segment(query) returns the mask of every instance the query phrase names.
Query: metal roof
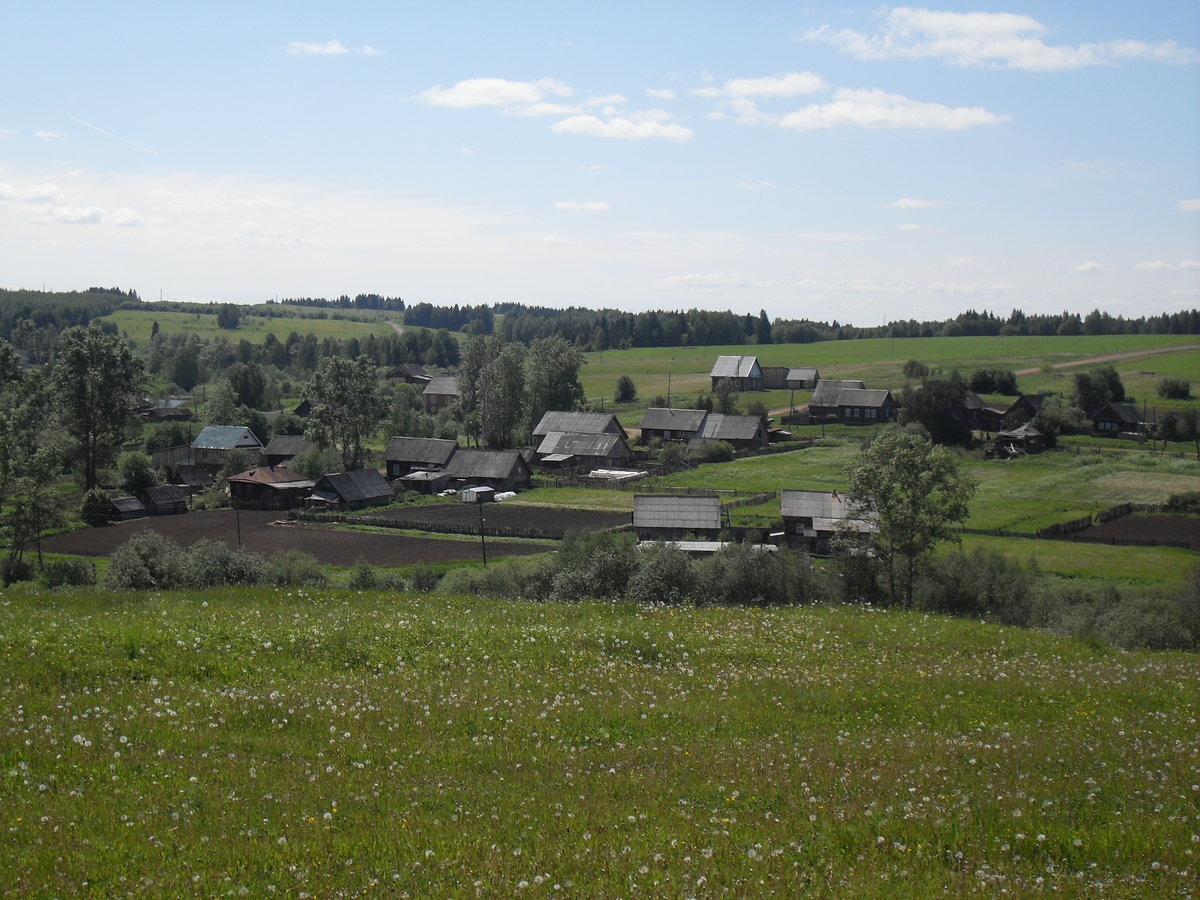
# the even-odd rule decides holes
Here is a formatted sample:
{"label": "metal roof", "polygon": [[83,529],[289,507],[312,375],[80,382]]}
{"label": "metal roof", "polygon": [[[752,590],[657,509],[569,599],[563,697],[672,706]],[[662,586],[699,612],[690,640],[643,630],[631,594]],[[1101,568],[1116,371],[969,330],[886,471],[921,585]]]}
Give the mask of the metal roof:
{"label": "metal roof", "polygon": [[231,482],[253,484],[258,484],[279,487],[287,486],[294,487],[313,487],[315,482],[285,468],[274,466],[259,466],[232,476],[226,479]]}
{"label": "metal roof", "polygon": [[262,444],[248,427],[223,425],[208,425],[203,428],[191,445],[194,449],[221,449],[225,450],[241,448],[261,448]]}
{"label": "metal roof", "polygon": [[838,394],[837,406],[871,407],[878,408],[884,406],[890,396],[890,391],[883,389],[866,389],[848,388],[843,390]]}
{"label": "metal roof", "polygon": [[718,357],[709,375],[716,378],[726,377],[749,378],[762,378],[762,372],[756,356],[745,356],[723,355]]}
{"label": "metal roof", "polygon": [[315,493],[320,494],[323,487],[336,493],[341,500],[349,503],[392,496],[392,488],[380,472],[374,469],[361,469],[324,475],[316,485]]}
{"label": "metal roof", "polygon": [[393,436],[387,445],[383,457],[385,461],[412,462],[444,466],[459,448],[457,441],[443,439],[401,436]]}
{"label": "metal roof", "polygon": [[839,380],[821,379],[815,387],[811,400],[811,405],[826,406],[839,406],[839,398],[842,390],[855,389],[861,390],[865,388],[864,382],[860,380]]}
{"label": "metal roof", "polygon": [[443,375],[441,376],[433,376],[425,386],[422,393],[428,395],[436,395],[459,396],[460,394],[456,376]]}
{"label": "metal roof", "polygon": [[178,503],[186,503],[187,497],[177,485],[156,485],[146,488],[143,492],[143,496],[148,505],[157,506]]}
{"label": "metal roof", "polygon": [[798,368],[793,368],[789,369],[786,377],[788,381],[810,381],[816,379],[819,373],[817,368],[811,367],[802,367]]}
{"label": "metal roof", "polygon": [[520,467],[527,467],[523,458],[519,452],[514,450],[498,451],[459,449],[451,459],[444,471],[448,477],[467,479],[477,478],[492,479],[507,479]]}
{"label": "metal roof", "polygon": [[648,408],[640,424],[640,429],[646,429],[696,432],[700,429],[707,414],[705,410],[665,408]]}
{"label": "metal roof", "polygon": [[605,433],[625,434],[614,414],[598,412],[547,411],[533,430],[533,435],[540,438],[552,432],[588,434],[601,434]]}
{"label": "metal roof", "polygon": [[546,435],[537,449],[538,455],[568,455],[598,457],[610,457],[616,455],[629,456],[629,451],[620,435],[608,433],[604,434],[585,434],[570,432],[566,433],[553,431]]}
{"label": "metal roof", "polygon": [[753,440],[758,436],[763,423],[759,416],[751,416],[710,413],[706,418],[700,431],[697,435],[697,439],[706,441],[729,440]]}
{"label": "metal roof", "polygon": [[873,532],[878,530],[874,523],[860,518],[851,518],[852,506],[848,498],[835,492],[796,490],[785,490],[781,492],[780,505],[782,517],[786,519],[811,519],[815,531],[833,531],[844,519],[853,530],[861,532]]}
{"label": "metal roof", "polygon": [[302,435],[291,435],[279,434],[272,437],[264,449],[264,454],[270,456],[296,456],[312,448],[313,444]]}
{"label": "metal roof", "polygon": [[686,529],[690,530],[717,529],[721,528],[721,514],[719,497],[715,495],[634,495],[633,521],[636,528]]}

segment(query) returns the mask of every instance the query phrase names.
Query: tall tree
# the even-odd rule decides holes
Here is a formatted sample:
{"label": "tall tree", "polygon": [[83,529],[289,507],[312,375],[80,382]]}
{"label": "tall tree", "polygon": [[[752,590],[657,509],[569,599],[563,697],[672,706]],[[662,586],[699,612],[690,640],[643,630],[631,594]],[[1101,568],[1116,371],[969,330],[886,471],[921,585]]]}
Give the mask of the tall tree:
{"label": "tall tree", "polygon": [[956,370],[945,378],[926,378],[919,388],[905,387],[900,398],[900,424],[918,423],[926,429],[935,444],[965,444],[971,440],[971,430],[967,421],[966,399],[967,389],[965,381]]}
{"label": "tall tree", "polygon": [[527,400],[525,385],[525,360],[527,352],[522,344],[504,343],[498,354],[485,365],[481,373],[479,407],[482,442],[486,447],[502,449],[512,447],[523,422]]}
{"label": "tall tree", "polygon": [[117,336],[104,333],[99,328],[75,326],[65,331],[60,337],[52,376],[62,427],[76,443],[75,453],[82,465],[85,491],[97,485],[99,471],[113,460],[127,430],[137,422],[136,409],[144,384],[144,368],[141,360],[135,357],[127,344]]}
{"label": "tall tree", "polygon": [[376,369],[372,361],[364,355],[349,359],[334,356],[325,360],[310,382],[310,395],[316,406],[310,418],[309,437],[322,447],[334,446],[340,453],[343,465],[347,470],[361,468],[364,460],[364,442],[379,426],[387,411],[387,403],[379,387]]}
{"label": "tall tree", "polygon": [[526,365],[527,426],[530,431],[547,411],[572,411],[584,401],[584,391],[579,379],[579,373],[586,360],[582,352],[558,335],[535,340],[529,348]]}
{"label": "tall tree", "polygon": [[880,433],[847,469],[851,506],[855,517],[877,521],[879,531],[874,535],[875,552],[886,568],[891,599],[911,609],[915,582],[938,542],[958,540],[956,526],[968,516],[968,504],[976,485],[960,471],[956,459],[946,448],[935,445],[918,429],[890,428]]}

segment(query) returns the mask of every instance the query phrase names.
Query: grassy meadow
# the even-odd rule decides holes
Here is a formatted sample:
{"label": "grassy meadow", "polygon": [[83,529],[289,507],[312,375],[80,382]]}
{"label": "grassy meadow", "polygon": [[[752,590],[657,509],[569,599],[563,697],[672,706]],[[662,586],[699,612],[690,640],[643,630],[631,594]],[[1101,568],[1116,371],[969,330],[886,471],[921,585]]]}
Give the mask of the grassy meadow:
{"label": "grassy meadow", "polygon": [[8,835],[0,852],[3,896],[744,896],[1026,895],[1047,890],[1071,896],[1180,896],[1195,890],[1199,845],[1200,657],[1182,654],[1123,653],[1037,633],[912,614],[848,608],[673,609],[591,604],[563,605],[329,592],[239,591],[133,596],[11,591],[0,603],[0,647],[3,653],[0,802]]}
{"label": "grassy meadow", "polygon": [[[253,344],[261,344],[268,333],[274,333],[278,340],[284,341],[292,331],[302,334],[312,333],[320,339],[328,338],[339,339],[362,338],[371,334],[384,335],[393,331],[381,313],[373,313],[371,317],[346,315],[340,310],[329,310],[329,318],[318,318],[308,311],[295,312],[288,308],[288,315],[269,317],[243,312],[238,329],[226,330],[218,328],[216,314],[144,310],[120,310],[98,321],[112,322],[122,334],[141,344],[149,343],[154,321],[166,333],[194,333],[203,338],[222,336],[234,342],[244,339]],[[334,311],[340,314],[339,319],[332,318]]]}

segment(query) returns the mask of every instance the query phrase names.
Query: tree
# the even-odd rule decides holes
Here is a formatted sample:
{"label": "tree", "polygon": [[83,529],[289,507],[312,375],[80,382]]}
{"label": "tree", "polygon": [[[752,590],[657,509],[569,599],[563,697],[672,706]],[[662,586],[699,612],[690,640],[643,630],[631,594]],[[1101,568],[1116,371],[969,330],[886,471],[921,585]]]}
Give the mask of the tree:
{"label": "tree", "polygon": [[902,366],[902,371],[905,377],[910,379],[923,378],[929,376],[929,369],[927,365],[920,361],[915,359],[910,359]]}
{"label": "tree", "polygon": [[141,360],[135,357],[127,344],[115,335],[106,334],[97,328],[76,326],[61,334],[52,376],[62,427],[77,442],[76,453],[82,465],[85,491],[97,485],[99,469],[111,462],[122,443],[127,429],[136,423],[136,408],[143,388],[144,370]]}
{"label": "tree", "polygon": [[1157,392],[1159,397],[1165,399],[1179,399],[1186,400],[1191,398],[1191,389],[1189,380],[1180,378],[1163,377],[1157,385]]}
{"label": "tree", "polygon": [[946,449],[934,444],[918,429],[889,428],[879,434],[847,469],[852,514],[856,517],[877,521],[878,531],[874,536],[875,553],[886,569],[891,600],[911,609],[915,582],[939,542],[959,539],[955,527],[967,517],[969,501],[974,491],[974,483],[960,471],[955,457]]}
{"label": "tree", "polygon": [[526,350],[522,344],[503,343],[498,354],[485,365],[481,373],[481,388],[479,394],[479,405],[481,440],[486,447],[501,449],[512,446],[517,432],[525,417],[527,402],[525,387],[525,364]]}
{"label": "tree", "polygon": [[637,399],[637,390],[635,384],[630,376],[626,375],[622,375],[618,379],[614,396],[614,401],[618,403],[630,403]]}
{"label": "tree", "polygon": [[142,451],[131,451],[120,455],[117,464],[121,487],[130,494],[136,495],[145,489],[158,483],[158,476],[154,469],[151,457]]}
{"label": "tree", "polygon": [[537,339],[531,344],[526,358],[525,389],[527,400],[526,424],[530,431],[547,411],[570,411],[576,409],[584,401],[584,392],[578,375],[586,359],[581,351],[558,336]]}
{"label": "tree", "polygon": [[235,304],[222,304],[218,310],[217,315],[217,323],[219,328],[232,330],[238,328],[240,324],[240,310]]}
{"label": "tree", "polygon": [[919,424],[927,431],[935,444],[965,444],[971,440],[971,430],[966,418],[966,384],[959,373],[953,371],[948,378],[926,378],[919,388],[905,387],[901,395],[900,406],[900,421],[902,425]]}
{"label": "tree", "polygon": [[714,397],[714,409],[721,414],[736,414],[737,408],[736,385],[731,378],[726,377],[719,380],[713,393]]}
{"label": "tree", "polygon": [[1076,405],[1090,415],[1108,403],[1123,401],[1125,395],[1125,390],[1120,376],[1111,364],[1087,373],[1078,373],[1074,376]]}
{"label": "tree", "polygon": [[310,418],[309,437],[322,447],[333,446],[340,451],[344,468],[348,470],[362,467],[364,456],[364,442],[378,427],[387,411],[387,404],[379,388],[374,364],[367,356],[359,356],[352,360],[339,357],[329,357],[315,373],[310,386],[310,394],[316,406]]}

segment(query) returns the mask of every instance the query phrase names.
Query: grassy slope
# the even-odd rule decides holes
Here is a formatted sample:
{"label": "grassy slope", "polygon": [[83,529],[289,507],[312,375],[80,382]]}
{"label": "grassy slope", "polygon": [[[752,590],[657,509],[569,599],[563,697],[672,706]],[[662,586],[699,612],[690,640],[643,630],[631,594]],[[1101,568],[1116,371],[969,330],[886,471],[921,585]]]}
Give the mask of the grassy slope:
{"label": "grassy slope", "polygon": [[1200,659],[1189,655],[1116,653],[1040,634],[908,614],[846,609],[645,609],[383,596],[242,592],[137,597],[10,595],[0,608],[3,654],[0,803],[8,832],[0,854],[4,896],[287,894],[342,896],[379,888],[418,896],[533,895],[597,896],[826,895],[1028,894],[1042,884],[1074,896],[1179,894],[1195,887]]}
{"label": "grassy slope", "polygon": [[149,341],[153,324],[156,320],[164,333],[197,333],[200,337],[211,338],[220,335],[234,342],[243,339],[255,344],[261,344],[267,333],[274,333],[278,340],[284,341],[292,330],[302,334],[313,333],[319,338],[361,338],[373,333],[380,336],[392,333],[391,327],[382,319],[367,321],[356,318],[315,318],[311,314],[270,317],[242,314],[238,330],[222,330],[217,326],[215,314],[141,310],[121,310],[103,320],[115,322],[121,334],[127,334],[141,344]]}

